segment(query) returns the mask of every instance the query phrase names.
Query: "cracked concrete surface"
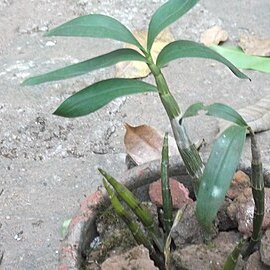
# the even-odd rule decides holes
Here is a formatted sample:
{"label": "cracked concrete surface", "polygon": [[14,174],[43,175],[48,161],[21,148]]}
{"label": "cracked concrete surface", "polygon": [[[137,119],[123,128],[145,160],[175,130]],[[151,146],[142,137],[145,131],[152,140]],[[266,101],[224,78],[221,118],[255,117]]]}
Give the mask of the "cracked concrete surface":
{"label": "cracked concrete surface", "polygon": [[[97,12],[110,15],[118,19],[132,29],[143,29],[157,6],[166,1],[158,0],[147,1],[137,0],[127,1],[71,0],[1,0],[0,5],[0,80],[0,172],[1,176],[0,189],[0,252],[3,247],[5,253],[1,267],[6,270],[27,269],[56,269],[60,239],[60,225],[75,212],[81,199],[101,185],[101,179],[97,172],[97,167],[103,167],[117,177],[125,170],[125,151],[123,143],[124,130],[123,123],[127,122],[133,125],[149,124],[163,131],[170,130],[167,118],[157,96],[153,94],[143,94],[117,99],[91,116],[75,119],[65,119],[52,116],[52,112],[69,95],[93,82],[114,76],[114,68],[109,68],[66,81],[50,83],[33,87],[21,87],[20,83],[28,76],[51,70],[119,48],[120,43],[95,39],[43,37],[44,32],[51,28],[79,15]],[[270,84],[270,76],[259,72],[245,71],[251,77],[252,82],[237,79],[223,66],[215,62],[191,59],[176,60],[163,70],[173,93],[184,108],[196,101],[213,102],[225,102],[237,108],[250,104],[269,94]],[[241,32],[245,31],[266,37],[270,36],[269,22],[270,4],[268,0],[252,1],[248,0],[228,1],[202,0],[192,11],[171,27],[176,38],[198,40],[201,33],[214,24],[222,25],[229,33],[230,41],[235,43]],[[217,120],[202,117],[191,121],[188,127],[194,139],[206,138],[207,142],[211,143],[217,131]],[[262,147],[263,161],[269,165],[270,157],[270,132],[264,132],[258,135]],[[247,149],[243,155],[244,160],[250,156]],[[200,125],[200,131],[194,127]],[[150,76],[147,81],[153,82]]]}

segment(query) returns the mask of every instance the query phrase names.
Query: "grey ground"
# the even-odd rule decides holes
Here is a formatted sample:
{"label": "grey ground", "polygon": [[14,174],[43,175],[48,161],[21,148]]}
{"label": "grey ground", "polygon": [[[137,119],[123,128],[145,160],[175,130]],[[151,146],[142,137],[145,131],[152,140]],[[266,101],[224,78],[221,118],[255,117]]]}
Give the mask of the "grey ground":
{"label": "grey ground", "polygon": [[[127,122],[133,125],[146,124],[151,125],[163,131],[169,130],[169,123],[156,95],[152,94],[145,94],[118,99],[98,112],[84,118],[70,120],[51,116],[54,109],[70,94],[95,81],[113,76],[115,69],[111,68],[70,80],[33,87],[21,87],[20,82],[28,76],[50,70],[118,48],[121,44],[116,42],[93,39],[51,38],[43,38],[44,31],[79,15],[95,12],[112,15],[133,29],[143,29],[154,9],[165,1],[160,0],[142,1],[56,0],[0,0],[0,116],[0,193],[3,188],[0,200],[0,244],[5,251],[2,268],[6,270],[27,269],[55,269],[57,263],[61,224],[75,212],[81,199],[96,189],[101,182],[96,169],[102,167],[118,177],[125,168],[125,151],[123,143],[124,130],[123,123]],[[251,104],[269,93],[270,85],[270,76],[256,72],[246,71],[251,78],[252,82],[237,79],[223,66],[212,61],[192,60],[180,60],[171,64],[163,71],[173,92],[183,108],[196,101],[215,102],[224,102],[238,108]],[[198,42],[201,33],[214,24],[219,24],[229,32],[230,42],[236,42],[240,33],[247,32],[266,37],[270,36],[269,20],[270,8],[269,0],[252,1],[248,0],[232,1],[202,0],[198,6],[186,15],[183,19],[172,26],[172,30],[176,38],[189,38]],[[215,120],[202,117],[203,123],[195,119],[189,126],[193,139],[206,138],[207,142],[211,142],[217,131],[217,124]],[[264,162],[270,164],[270,136],[269,131],[259,134],[259,140],[262,146]],[[249,156],[249,152],[245,151],[244,159]],[[200,128],[194,128],[198,123]]]}

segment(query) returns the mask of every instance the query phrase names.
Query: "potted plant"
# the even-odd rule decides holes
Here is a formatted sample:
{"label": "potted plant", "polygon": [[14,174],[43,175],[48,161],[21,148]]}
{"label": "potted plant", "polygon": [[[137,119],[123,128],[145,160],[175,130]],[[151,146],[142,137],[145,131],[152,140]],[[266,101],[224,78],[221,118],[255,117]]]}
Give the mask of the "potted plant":
{"label": "potted plant", "polygon": [[[213,223],[223,202],[235,171],[239,163],[247,132],[249,132],[251,138],[252,162],[252,170],[251,185],[255,203],[253,229],[251,237],[240,242],[233,251],[226,262],[223,269],[234,269],[236,260],[240,253],[245,259],[254,251],[254,247],[260,242],[261,234],[261,227],[264,215],[264,184],[263,173],[259,150],[254,132],[237,112],[227,105],[216,103],[209,105],[198,103],[192,105],[183,113],[169,89],[165,78],[162,73],[162,68],[176,58],[195,57],[213,59],[225,65],[239,78],[246,79],[249,78],[221,55],[204,45],[188,40],[179,40],[170,43],[162,49],[155,61],[152,55],[151,50],[156,38],[159,33],[186,13],[196,4],[199,0],[169,0],[154,13],[149,23],[146,47],[142,46],[132,33],[118,21],[111,17],[99,14],[93,14],[79,17],[63,24],[48,32],[46,36],[73,36],[107,38],[124,42],[134,45],[139,50],[129,49],[121,49],[66,67],[51,72],[26,79],[23,85],[33,85],[50,81],[61,80],[87,73],[97,69],[107,67],[122,61],[140,61],[147,64],[155,80],[155,85],[147,83],[141,80],[131,79],[114,78],[97,82],[79,91],[64,101],[53,114],[64,117],[78,117],[87,115],[99,109],[117,97],[145,92],[156,92],[159,96],[170,121],[175,140],[186,170],[190,176],[196,198],[196,217],[204,231],[206,240],[211,238],[214,228]],[[207,115],[218,117],[233,122],[232,126],[228,127],[216,140],[206,164],[202,160],[198,151],[185,129],[184,123],[188,117],[196,116],[200,110],[206,111]],[[89,239],[74,248],[70,246],[70,255],[76,257],[75,251],[81,254],[90,242],[94,219],[90,219],[80,216],[77,221],[83,220],[82,233],[81,237]],[[111,198],[123,198],[122,194],[130,194],[127,190],[120,192],[116,187],[118,182],[113,179],[108,173],[100,170],[105,179],[104,184]],[[152,232],[147,231],[151,236],[149,240],[150,246],[158,247],[160,255],[165,247],[172,225],[171,218],[169,224],[164,223],[167,228],[162,236],[162,245],[156,239],[159,228]],[[98,205],[108,202],[108,198],[99,191],[92,196]],[[168,186],[167,165],[162,170],[164,186]],[[88,209],[85,204],[83,208],[88,210],[90,216],[94,217],[96,212],[92,209]],[[126,186],[131,189],[137,186],[133,182],[127,181]],[[166,153],[162,160],[167,164]],[[170,250],[173,245],[169,245],[165,250]],[[114,190],[109,185],[106,180],[113,186]]]}

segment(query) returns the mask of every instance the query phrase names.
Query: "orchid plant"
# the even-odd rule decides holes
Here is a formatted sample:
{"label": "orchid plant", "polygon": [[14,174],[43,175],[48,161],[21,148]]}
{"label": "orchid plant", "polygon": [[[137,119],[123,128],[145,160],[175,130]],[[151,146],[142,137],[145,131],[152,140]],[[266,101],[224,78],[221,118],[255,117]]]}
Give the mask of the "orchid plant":
{"label": "orchid plant", "polygon": [[[238,245],[229,257],[223,269],[234,269],[235,259],[241,254],[246,257],[252,252],[254,247],[260,241],[261,227],[264,214],[264,184],[259,150],[254,133],[243,118],[233,109],[226,105],[218,103],[207,105],[200,103],[193,104],[184,113],[181,109],[170,90],[161,69],[175,59],[191,57],[211,59],[220,62],[230,69],[234,75],[241,79],[249,79],[246,75],[236,68],[232,63],[212,49],[190,40],[178,40],[170,43],[162,49],[155,62],[152,57],[151,50],[159,33],[190,10],[200,0],[169,0],[155,11],[151,19],[148,27],[147,46],[143,47],[129,29],[117,20],[109,16],[98,14],[92,14],[76,18],[61,25],[49,31],[45,36],[60,36],[87,37],[111,39],[135,45],[140,52],[133,49],[123,48],[47,73],[29,78],[24,81],[22,85],[34,85],[46,82],[66,79],[84,74],[102,68],[108,67],[122,61],[140,61],[147,64],[155,80],[155,84],[150,84],[138,79],[113,78],[100,81],[88,86],[69,97],[57,109],[53,114],[64,117],[81,117],[94,112],[107,104],[114,99],[122,96],[147,92],[155,92],[159,96],[170,121],[175,140],[181,157],[192,179],[196,200],[196,214],[199,222],[207,233],[211,233],[213,222],[229,188],[233,175],[239,162],[244,145],[246,135],[248,130],[251,137],[252,161],[252,175],[251,182],[255,204],[253,233],[251,237]],[[215,141],[208,161],[204,164],[196,147],[189,137],[184,125],[187,118],[197,115],[201,109],[208,115],[221,118],[230,121],[234,124],[226,129]],[[159,252],[163,251],[165,245],[164,238],[149,219],[148,214],[143,212],[147,221],[145,225],[151,237],[146,239],[141,234],[133,236],[143,240],[145,245],[153,251],[153,242],[158,248]],[[120,215],[123,215],[118,202],[119,197],[132,196],[128,191],[121,188],[121,192],[117,191],[118,182],[100,168],[101,173],[105,178],[104,185],[110,196],[113,205],[118,205],[116,208]],[[165,224],[167,237],[172,226],[169,194],[163,193],[167,198],[165,207],[167,218]],[[136,230],[136,225],[124,214],[124,218],[132,231]],[[166,176],[164,182],[166,187]]]}

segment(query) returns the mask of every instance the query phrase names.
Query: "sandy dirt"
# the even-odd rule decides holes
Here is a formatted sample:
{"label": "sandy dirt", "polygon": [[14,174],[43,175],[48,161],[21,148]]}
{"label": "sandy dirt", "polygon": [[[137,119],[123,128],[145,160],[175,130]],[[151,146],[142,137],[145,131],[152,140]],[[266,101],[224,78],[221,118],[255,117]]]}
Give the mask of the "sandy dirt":
{"label": "sandy dirt", "polygon": [[[110,68],[77,78],[33,87],[23,87],[19,85],[26,77],[82,60],[119,48],[122,44],[108,40],[43,37],[44,32],[66,21],[80,15],[97,12],[110,15],[118,19],[132,29],[143,29],[155,8],[165,1],[159,0],[146,1],[138,0],[126,1],[92,0],[0,0],[0,176],[0,251],[4,249],[4,256],[1,267],[6,270],[27,269],[55,269],[57,265],[59,244],[61,240],[60,230],[61,224],[75,212],[81,199],[101,185],[101,178],[97,172],[97,166],[106,169],[117,177],[126,169],[125,160],[125,151],[123,143],[124,130],[123,123],[127,122],[133,125],[149,124],[163,131],[170,130],[167,118],[157,96],[153,94],[144,94],[117,99],[99,111],[87,117],[76,119],[65,119],[53,116],[52,113],[61,102],[72,93],[96,81],[114,76],[115,68]],[[196,101],[213,102],[224,102],[238,108],[248,105],[269,94],[270,84],[270,76],[258,72],[246,71],[252,82],[235,78],[228,69],[217,63],[192,59],[185,59],[174,62],[164,69],[164,73],[175,96],[184,108]],[[236,43],[241,32],[254,33],[263,37],[270,37],[269,19],[270,9],[270,0],[252,1],[248,0],[232,1],[203,0],[180,21],[174,24],[171,28],[176,38],[198,40],[201,33],[211,26],[217,24],[229,31],[230,41]],[[217,121],[204,117],[192,121],[188,126],[194,139],[206,138],[207,142],[211,142],[217,133]],[[270,132],[259,133],[264,163],[270,163]],[[246,149],[243,159],[248,158],[250,154]],[[153,78],[146,78],[151,82]]]}

